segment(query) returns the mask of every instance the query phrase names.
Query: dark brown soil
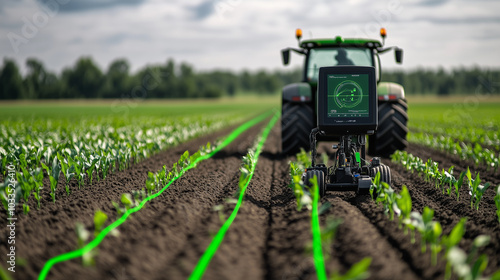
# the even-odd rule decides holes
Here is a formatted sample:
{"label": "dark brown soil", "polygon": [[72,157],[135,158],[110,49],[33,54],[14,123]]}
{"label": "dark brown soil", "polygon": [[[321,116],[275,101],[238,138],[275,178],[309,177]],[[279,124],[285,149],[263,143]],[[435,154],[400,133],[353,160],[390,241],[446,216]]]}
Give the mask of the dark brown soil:
{"label": "dark brown soil", "polygon": [[[98,250],[95,267],[82,267],[81,258],[58,264],[51,269],[48,279],[187,279],[224,220],[229,216],[235,205],[232,200],[238,192],[239,169],[241,160],[263,127],[263,123],[244,134],[214,157],[201,163],[173,184],[160,196],[135,213],[119,228],[120,236],[105,238]],[[202,279],[317,279],[312,256],[308,250],[311,244],[310,211],[297,211],[295,198],[289,186],[289,161],[293,159],[280,156],[278,149],[280,141],[279,130],[277,125],[270,135],[258,162],[255,174],[247,190],[245,200],[235,220]],[[71,196],[67,196],[62,185],[55,204],[51,202],[46,189],[40,211],[34,204],[28,217],[19,212],[16,233],[16,255],[26,261],[25,266],[17,265],[14,279],[35,279],[46,261],[52,257],[76,249],[75,223],[80,222],[93,231],[93,214],[99,209],[110,215],[107,224],[117,219],[111,200],[118,201],[122,193],[143,188],[148,171],[157,171],[164,165],[171,166],[185,150],[196,151],[199,146],[231,131],[227,130],[194,140],[134,165],[128,170],[110,175],[107,179],[78,190],[73,184]],[[371,201],[370,196],[357,196],[353,193],[329,192],[321,201],[333,204],[319,219],[324,226],[329,215],[344,219],[332,244],[326,264],[329,274],[336,270],[344,274],[351,266],[365,257],[371,257],[370,279],[443,279],[444,267],[442,260],[436,267],[431,265],[429,252],[422,254],[419,239],[414,245],[395,221],[389,221],[382,208]],[[462,217],[467,216],[467,233],[460,246],[469,250],[473,238],[481,233],[492,237],[490,245],[481,251],[489,256],[487,275],[500,268],[500,260],[497,255],[500,250],[500,228],[495,212],[492,191],[488,191],[478,211],[470,209],[470,197],[464,187],[459,201],[440,192],[434,185],[388,161],[384,160],[392,169],[393,187],[399,191],[403,185],[407,185],[412,196],[414,210],[421,211],[425,205],[435,209],[435,219],[441,223],[446,234]],[[430,155],[437,156],[437,152],[411,145],[408,150],[426,160]],[[458,170],[466,165],[442,154],[437,159],[444,168],[454,164]],[[487,173],[484,178],[497,184],[498,176]],[[0,247],[3,255],[7,248],[3,240]],[[1,227],[0,236],[7,236],[6,228]],[[6,217],[3,211],[0,218],[5,221]]]}

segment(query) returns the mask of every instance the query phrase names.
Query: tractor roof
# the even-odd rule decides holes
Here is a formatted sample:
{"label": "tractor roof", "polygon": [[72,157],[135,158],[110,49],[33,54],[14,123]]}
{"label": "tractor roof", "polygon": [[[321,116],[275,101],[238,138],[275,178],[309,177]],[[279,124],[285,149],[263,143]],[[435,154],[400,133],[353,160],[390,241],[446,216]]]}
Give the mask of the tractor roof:
{"label": "tractor roof", "polygon": [[360,47],[377,48],[382,46],[381,42],[377,40],[371,39],[347,38],[343,38],[339,36],[331,39],[312,39],[304,40],[300,42],[300,47],[305,48],[310,48],[333,47],[338,47],[342,46],[347,47]]}

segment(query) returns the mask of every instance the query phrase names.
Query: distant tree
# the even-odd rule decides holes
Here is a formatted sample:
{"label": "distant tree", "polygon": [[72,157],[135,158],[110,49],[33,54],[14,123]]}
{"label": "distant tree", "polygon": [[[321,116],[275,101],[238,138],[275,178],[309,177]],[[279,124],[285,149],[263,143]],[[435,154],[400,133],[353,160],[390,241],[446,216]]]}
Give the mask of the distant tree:
{"label": "distant tree", "polygon": [[297,82],[302,80],[302,70],[299,66],[288,71],[276,71],[272,74],[275,76],[279,79],[280,83],[280,87],[288,84]]}
{"label": "distant tree", "polygon": [[38,98],[47,99],[53,99],[60,98],[64,97],[62,95],[65,91],[65,84],[53,73],[47,72],[45,76],[44,86],[41,89],[38,95]]}
{"label": "distant tree", "polygon": [[256,90],[256,85],[254,81],[253,75],[247,70],[243,70],[239,75],[239,80],[240,88],[244,91],[249,91]]}
{"label": "distant tree", "polygon": [[47,74],[42,62],[34,58],[28,58],[26,62],[27,74],[24,80],[24,85],[26,90],[25,93],[25,98],[34,99],[38,98],[42,95],[43,96],[44,87],[46,80],[46,76]]}
{"label": "distant tree", "polygon": [[161,67],[160,66],[161,82],[159,89],[161,98],[167,98],[175,96],[177,91],[178,85],[178,81],[177,76],[175,72],[175,63],[173,59],[169,59],[166,64]]}
{"label": "distant tree", "polygon": [[279,78],[275,76],[270,74],[264,70],[259,70],[256,74],[254,79],[256,88],[259,94],[266,94],[273,93],[277,92],[280,87],[282,83],[280,83]]}
{"label": "distant tree", "polygon": [[181,63],[179,67],[180,73],[178,85],[178,91],[176,97],[179,98],[194,98],[201,97],[200,92],[196,88],[196,76],[194,75],[194,71],[192,66],[186,63]]}
{"label": "distant tree", "polygon": [[107,98],[118,98],[125,95],[130,93],[131,89],[129,84],[130,80],[129,76],[130,66],[129,62],[125,59],[115,59],[110,65],[107,71],[105,79],[105,83],[104,88],[102,93],[102,97]]}
{"label": "distant tree", "polygon": [[73,69],[65,69],[63,73],[63,77],[66,83],[67,91],[64,97],[71,98],[92,98],[101,97],[102,92],[105,80],[102,71],[94,63],[90,57],[82,57],[77,62]]}
{"label": "distant tree", "polygon": [[25,95],[25,91],[23,87],[23,82],[22,77],[19,72],[19,69],[17,65],[14,60],[4,59],[4,65],[0,72],[0,99],[18,99],[26,97]]}
{"label": "distant tree", "polygon": [[222,96],[223,95],[223,91],[220,88],[213,84],[209,84],[203,91],[201,95],[198,97],[211,98],[218,98]]}

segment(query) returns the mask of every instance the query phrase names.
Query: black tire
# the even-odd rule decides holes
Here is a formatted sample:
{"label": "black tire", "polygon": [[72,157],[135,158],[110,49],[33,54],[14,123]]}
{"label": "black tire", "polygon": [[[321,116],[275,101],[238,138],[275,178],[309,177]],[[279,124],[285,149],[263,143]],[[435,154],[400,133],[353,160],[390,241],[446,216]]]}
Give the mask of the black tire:
{"label": "black tire", "polygon": [[324,172],[319,170],[309,170],[308,172],[307,170],[304,180],[304,184],[305,184],[310,187],[313,185],[310,183],[310,179],[314,178],[314,176],[316,176],[318,180],[318,184],[320,197],[321,197],[325,196],[326,190],[324,174]]}
{"label": "black tire", "polygon": [[306,103],[294,103],[284,102],[282,106],[281,127],[281,133],[282,153],[288,155],[294,155],[300,151],[300,148],[303,148],[308,151],[310,148],[309,136],[314,125],[314,119],[312,107]]}
{"label": "black tire", "polygon": [[408,145],[406,138],[408,131],[407,125],[408,119],[407,111],[408,107],[406,101],[402,99],[392,102],[380,102],[378,108],[378,128],[376,134],[369,136],[368,153],[373,156],[381,156],[388,157],[397,150],[404,150]]}
{"label": "black tire", "polygon": [[392,181],[390,167],[382,164],[380,166],[374,167],[370,169],[370,177],[374,178],[377,173],[380,172],[380,178],[381,182],[385,182],[389,185],[391,185],[391,179]]}

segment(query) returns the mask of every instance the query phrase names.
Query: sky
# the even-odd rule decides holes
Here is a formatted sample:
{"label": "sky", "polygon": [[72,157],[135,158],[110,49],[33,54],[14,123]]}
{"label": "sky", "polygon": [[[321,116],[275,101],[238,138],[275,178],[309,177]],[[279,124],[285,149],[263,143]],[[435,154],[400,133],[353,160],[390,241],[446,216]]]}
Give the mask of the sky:
{"label": "sky", "polygon": [[[441,66],[447,69],[465,66],[500,67],[500,1],[496,0],[336,0],[314,0],[304,1],[282,0],[43,0],[0,0],[0,53],[3,58],[15,59],[23,72],[26,58],[35,57],[42,61],[47,69],[60,73],[63,68],[73,66],[79,57],[90,56],[105,71],[111,62],[118,58],[126,58],[134,71],[151,64],[164,64],[168,59],[191,64],[196,70],[227,69],[239,71],[243,69],[287,69],[281,63],[280,50],[287,47],[296,47],[295,28],[302,28],[305,39],[314,38],[333,38],[338,35],[345,37],[380,39],[379,29],[384,26],[387,30],[386,46],[398,46],[404,50],[403,65],[395,64],[393,51],[382,55],[382,66],[391,69],[437,68]],[[303,58],[293,53],[291,67],[301,65]]]}

